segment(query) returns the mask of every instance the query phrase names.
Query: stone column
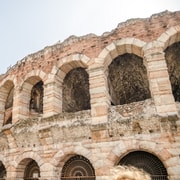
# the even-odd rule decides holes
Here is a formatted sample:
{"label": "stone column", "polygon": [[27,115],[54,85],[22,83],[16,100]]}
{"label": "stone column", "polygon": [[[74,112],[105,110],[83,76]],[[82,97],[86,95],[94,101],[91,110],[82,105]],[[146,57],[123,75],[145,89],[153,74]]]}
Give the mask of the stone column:
{"label": "stone column", "polygon": [[23,180],[23,178],[17,178],[16,175],[16,171],[15,167],[11,166],[9,166],[7,170],[5,171],[7,171],[6,180]]}
{"label": "stone column", "polygon": [[3,124],[5,116],[4,117],[5,111],[5,106],[6,98],[4,97],[7,97],[6,92],[7,91],[3,88],[1,88],[0,95],[0,129],[3,125]]}
{"label": "stone column", "polygon": [[14,91],[14,95],[13,110],[13,124],[20,120],[20,119],[24,119],[29,117],[29,113],[30,97],[31,93],[30,93],[33,86],[33,85],[28,83],[24,83],[23,88],[22,86],[22,90],[21,88],[20,90],[18,86]]}
{"label": "stone column", "polygon": [[40,180],[56,180],[60,179],[56,174],[54,170],[54,166],[53,165],[49,163],[46,163],[42,165],[41,168],[41,174],[40,172],[41,176],[39,179]]}
{"label": "stone column", "polygon": [[10,128],[5,128],[7,129],[3,129],[3,133],[6,135],[8,142],[9,147],[9,151],[10,153],[17,152],[18,151],[18,147],[17,146],[16,141],[12,133]]}
{"label": "stone column", "polygon": [[46,117],[51,116],[55,114],[61,113],[62,111],[62,78],[61,78],[56,75],[55,76],[53,79],[48,79],[44,84],[44,89],[43,110],[43,116]]}
{"label": "stone column", "polygon": [[[12,155],[10,156],[14,157],[16,156],[18,151],[19,151],[16,141],[10,128],[7,128],[3,130],[3,132],[6,136],[8,141],[9,150],[7,151]],[[7,172],[6,176],[6,180],[21,180],[20,178],[16,178],[17,172],[16,168],[12,165],[8,165],[10,166],[7,166],[6,172]],[[12,158],[9,158],[10,163],[12,164],[15,163],[11,160],[10,159]]]}
{"label": "stone column", "polygon": [[22,107],[19,105],[21,104],[20,101],[21,101],[20,94],[20,90],[16,87],[15,86],[14,93],[13,102],[12,117],[13,118],[12,121],[13,124],[17,122],[20,118],[21,112],[20,111]]}
{"label": "stone column", "polygon": [[107,118],[109,106],[110,104],[110,98],[108,90],[107,77],[106,73],[105,72],[104,67],[100,66],[102,67],[96,67],[88,70],[89,72],[90,91],[91,103],[91,110],[92,120],[92,124],[97,124],[107,122]]}
{"label": "stone column", "polygon": [[150,87],[151,95],[154,100],[156,108],[158,114],[162,116],[175,115],[177,114],[177,111],[173,95],[170,81],[165,58],[164,53],[159,51],[154,48],[155,49],[148,50],[147,54],[146,52],[144,58],[147,69],[147,71],[149,82]]}

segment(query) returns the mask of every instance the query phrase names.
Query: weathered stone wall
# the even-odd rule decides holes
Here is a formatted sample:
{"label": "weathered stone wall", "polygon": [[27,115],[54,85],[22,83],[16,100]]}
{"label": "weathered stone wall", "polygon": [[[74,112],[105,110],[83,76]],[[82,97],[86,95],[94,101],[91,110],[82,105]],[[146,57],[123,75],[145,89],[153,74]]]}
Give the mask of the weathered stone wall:
{"label": "weathered stone wall", "polygon": [[[180,163],[179,159],[180,153],[180,106],[179,99],[180,75],[178,69],[180,68],[179,59],[180,27],[180,12],[170,12],[166,11],[146,19],[135,19],[119,24],[117,28],[99,37],[92,34],[81,37],[72,36],[62,43],[58,43],[26,57],[11,68],[5,74],[0,76],[0,172],[0,178],[6,170],[6,180],[17,180],[24,179],[25,170],[29,168],[32,163],[39,168],[41,180],[58,180],[62,175],[62,170],[69,158],[77,155],[82,156],[89,160],[94,169],[97,180],[111,179],[110,174],[110,169],[119,163],[122,158],[131,152],[142,151],[150,153],[157,157],[167,171],[170,180],[180,180]],[[11,115],[11,120],[7,121],[7,114]],[[34,91],[38,91],[39,97],[35,95]]]}
{"label": "weathered stone wall", "polygon": [[105,33],[101,36],[97,36],[93,34],[86,35],[81,37],[71,36],[61,43],[58,43],[52,46],[47,46],[42,50],[36,53],[28,55],[23,59],[17,62],[18,63],[9,69],[8,74],[16,75],[19,80],[29,72],[33,70],[38,70],[40,69],[46,73],[50,73],[54,64],[55,66],[57,62],[64,57],[68,56],[72,54],[83,54],[88,57],[93,58],[97,57],[102,50],[104,48],[115,40],[124,38],[131,37],[138,39],[145,42],[151,42],[157,39],[157,38],[171,27],[177,25],[179,20],[180,16],[179,12],[171,13],[167,11],[160,14],[153,15],[149,18],[145,19],[132,19],[125,22],[119,24],[116,29],[115,29],[110,32]]}

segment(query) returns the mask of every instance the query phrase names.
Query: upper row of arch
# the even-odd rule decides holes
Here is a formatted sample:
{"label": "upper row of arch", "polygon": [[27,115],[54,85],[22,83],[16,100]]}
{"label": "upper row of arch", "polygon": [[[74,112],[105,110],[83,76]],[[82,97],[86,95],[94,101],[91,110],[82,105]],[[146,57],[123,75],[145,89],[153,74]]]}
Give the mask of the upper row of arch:
{"label": "upper row of arch", "polygon": [[[58,61],[56,66],[53,67],[51,73],[48,75],[42,71],[40,70],[33,70],[30,72],[23,78],[21,83],[18,83],[19,87],[21,87],[24,82],[24,81],[33,76],[39,77],[41,79],[45,82],[57,75],[59,71],[60,68],[61,72],[61,77],[63,73],[65,75],[64,76],[72,69],[77,67],[81,67],[85,68],[92,67],[93,69],[93,64],[97,64],[100,66],[104,66],[105,70],[114,58],[125,53],[132,53],[140,57],[142,57],[146,55],[148,55],[148,50],[156,48],[161,51],[161,53],[169,46],[176,42],[180,41],[180,25],[179,25],[172,27],[166,31],[157,38],[157,40],[150,42],[147,43],[143,41],[136,38],[123,38],[115,41],[105,47],[100,53],[97,58],[93,59],[91,59],[85,55],[81,54],[74,54],[67,56],[63,58]],[[4,85],[6,86],[7,81],[12,81],[15,85],[17,80],[15,76],[15,75],[5,77],[1,83],[0,82],[0,87]]]}

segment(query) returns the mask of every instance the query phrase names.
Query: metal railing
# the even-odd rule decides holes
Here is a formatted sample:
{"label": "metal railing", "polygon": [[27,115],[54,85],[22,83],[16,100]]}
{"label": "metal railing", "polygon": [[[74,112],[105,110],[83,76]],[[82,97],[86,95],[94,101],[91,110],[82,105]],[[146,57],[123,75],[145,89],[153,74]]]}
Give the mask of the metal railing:
{"label": "metal railing", "polygon": [[151,175],[152,180],[168,180],[169,179],[167,175]]}
{"label": "metal railing", "polygon": [[95,180],[96,179],[95,176],[72,176],[68,177],[61,177],[61,180]]}
{"label": "metal railing", "polygon": [[[69,177],[61,177],[61,180],[95,180],[96,179],[95,176],[73,176]],[[168,180],[169,179],[167,175],[151,175],[152,180]],[[26,178],[23,180],[40,180],[37,178]],[[0,178],[0,180],[7,180],[4,178]]]}

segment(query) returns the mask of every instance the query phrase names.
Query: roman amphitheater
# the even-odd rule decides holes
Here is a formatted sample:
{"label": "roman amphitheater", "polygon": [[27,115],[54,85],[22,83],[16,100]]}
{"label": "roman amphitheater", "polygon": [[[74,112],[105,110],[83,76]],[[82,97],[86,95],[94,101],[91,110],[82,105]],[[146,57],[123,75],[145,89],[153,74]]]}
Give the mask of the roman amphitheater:
{"label": "roman amphitheater", "polygon": [[63,42],[59,42],[27,56],[8,69],[6,73],[0,75],[0,179],[5,180],[111,180],[111,169],[118,165],[130,165],[143,169],[150,174],[153,180],[180,180],[180,11],[174,12],[165,11],[147,18],[131,19],[119,24],[115,29],[100,36],[89,34],[81,37],[71,36]]}

